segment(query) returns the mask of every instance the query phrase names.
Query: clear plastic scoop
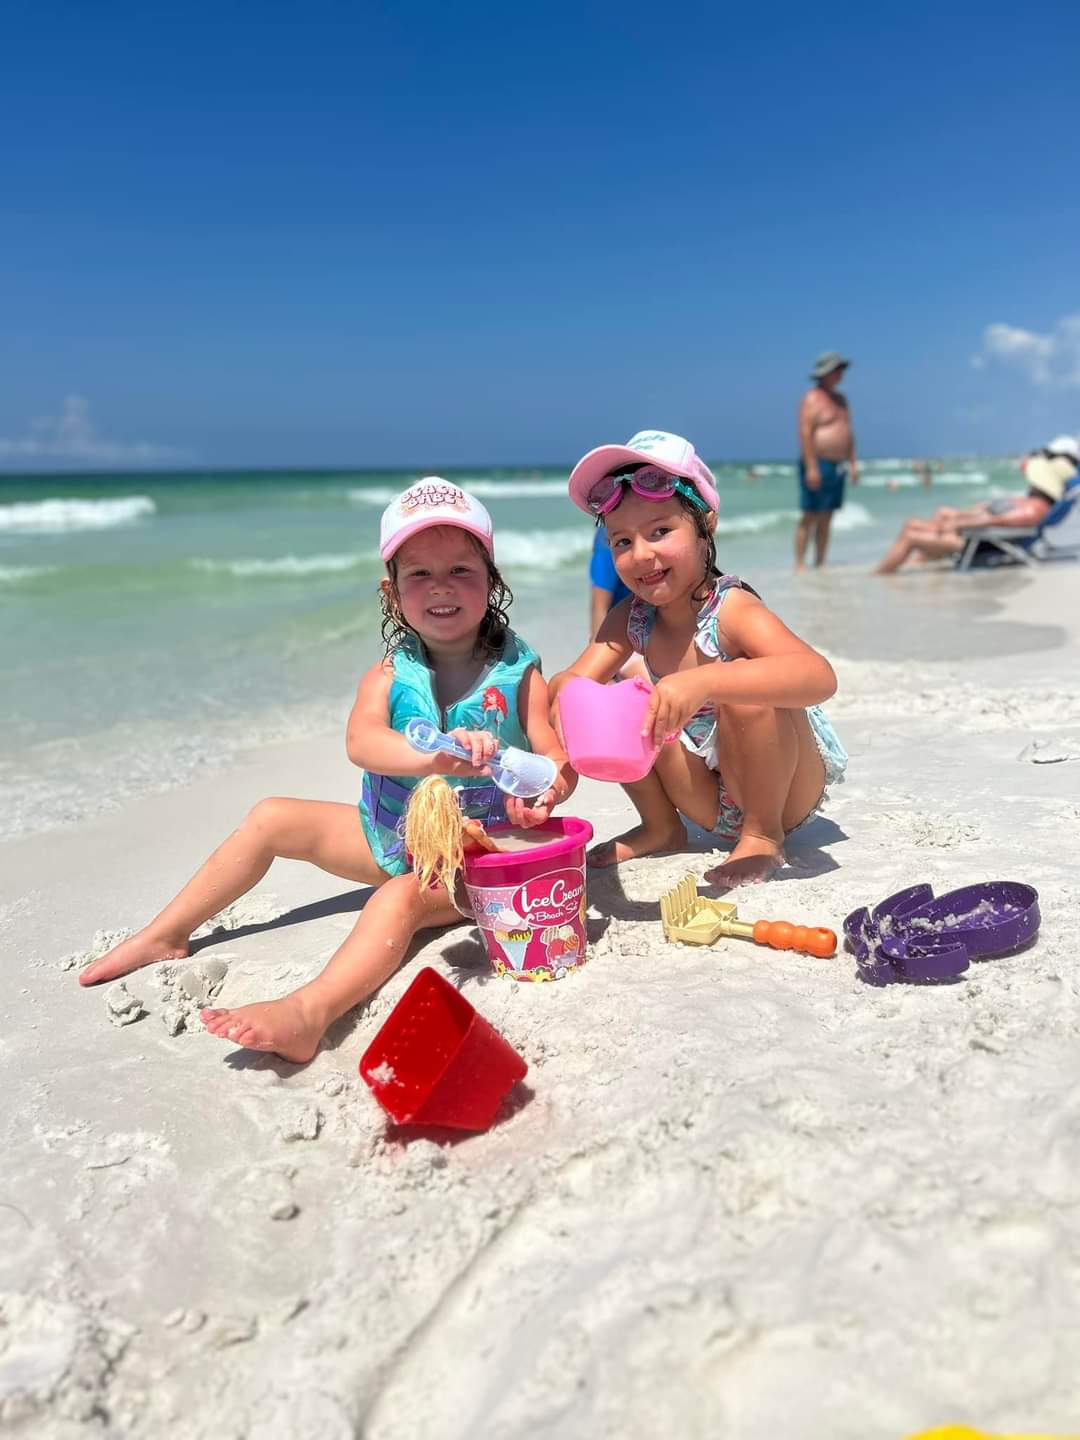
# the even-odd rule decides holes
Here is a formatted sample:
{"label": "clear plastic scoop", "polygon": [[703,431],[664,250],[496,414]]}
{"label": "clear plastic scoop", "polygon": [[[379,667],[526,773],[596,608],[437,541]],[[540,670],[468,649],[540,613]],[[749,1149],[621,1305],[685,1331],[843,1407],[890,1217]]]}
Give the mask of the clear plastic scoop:
{"label": "clear plastic scoop", "polygon": [[[513,747],[507,747],[498,751],[487,763],[492,773],[492,779],[498,788],[508,795],[526,799],[542,795],[554,784],[558,771],[556,762],[547,757]],[[444,752],[466,761],[471,761],[471,752],[452,737],[442,732],[430,721],[417,717],[406,723],[404,736],[414,748],[424,753]]]}

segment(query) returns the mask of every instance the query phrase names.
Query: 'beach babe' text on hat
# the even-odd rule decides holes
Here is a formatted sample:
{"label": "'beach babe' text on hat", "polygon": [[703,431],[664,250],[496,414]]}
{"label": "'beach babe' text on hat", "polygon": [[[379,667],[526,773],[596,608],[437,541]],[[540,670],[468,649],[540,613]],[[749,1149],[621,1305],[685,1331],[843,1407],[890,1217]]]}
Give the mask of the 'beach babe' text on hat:
{"label": "'beach babe' text on hat", "polygon": [[644,430],[637,433],[624,445],[607,445],[598,447],[587,453],[575,466],[570,476],[569,487],[570,498],[577,507],[591,514],[587,501],[591,489],[597,481],[620,467],[645,461],[673,477],[684,479],[690,483],[711,511],[719,509],[719,499],[715,478],[688,440],[672,433],[655,430]]}
{"label": "'beach babe' text on hat", "polygon": [[463,529],[480,540],[490,554],[494,554],[492,520],[487,510],[476,498],[438,476],[427,476],[396,497],[383,512],[380,530],[380,556],[386,562],[412,536],[425,529],[440,525],[447,525]]}

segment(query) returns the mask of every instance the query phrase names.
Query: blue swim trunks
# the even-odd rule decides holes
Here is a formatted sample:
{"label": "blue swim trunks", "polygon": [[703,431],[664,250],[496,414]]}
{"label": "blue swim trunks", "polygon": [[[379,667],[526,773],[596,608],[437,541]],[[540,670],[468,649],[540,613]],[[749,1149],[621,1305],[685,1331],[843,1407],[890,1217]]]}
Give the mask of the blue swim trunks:
{"label": "blue swim trunks", "polygon": [[809,489],[806,483],[804,462],[799,462],[799,486],[800,508],[803,513],[821,513],[834,511],[842,507],[848,470],[847,463],[820,459],[818,463],[821,479],[820,487],[816,490]]}

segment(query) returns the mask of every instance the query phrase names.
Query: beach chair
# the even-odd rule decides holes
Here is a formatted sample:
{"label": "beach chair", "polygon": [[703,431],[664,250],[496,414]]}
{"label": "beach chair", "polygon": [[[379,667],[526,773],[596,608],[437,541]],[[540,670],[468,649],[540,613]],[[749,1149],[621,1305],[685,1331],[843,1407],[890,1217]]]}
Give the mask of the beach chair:
{"label": "beach chair", "polygon": [[1045,533],[1068,518],[1080,496],[1080,473],[1069,482],[1061,499],[1052,507],[1039,525],[1030,527],[999,526],[976,529],[962,529],[959,533],[965,544],[955,563],[958,570],[965,571],[976,565],[1016,562],[1031,566],[1046,558],[1053,548],[1045,538]]}

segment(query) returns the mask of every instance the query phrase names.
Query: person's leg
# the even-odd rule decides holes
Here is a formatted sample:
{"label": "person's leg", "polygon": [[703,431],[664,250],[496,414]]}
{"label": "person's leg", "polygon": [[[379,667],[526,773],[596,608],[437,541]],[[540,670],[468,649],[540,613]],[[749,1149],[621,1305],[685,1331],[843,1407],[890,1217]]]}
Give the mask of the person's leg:
{"label": "person's leg", "polygon": [[830,533],[830,529],[834,511],[826,510],[814,516],[814,546],[815,554],[814,559],[815,567],[819,568],[824,565],[827,555]]}
{"label": "person's leg", "polygon": [[806,568],[805,558],[811,535],[814,531],[817,515],[821,507],[820,481],[817,489],[811,489],[806,482],[805,462],[800,460],[798,468],[798,497],[800,513],[795,532],[794,543],[795,573],[803,572]]}
{"label": "person's leg", "polygon": [[180,892],[149,924],[80,973],[80,984],[89,985],[120,976],[154,961],[187,957],[191,932],[227,905],[257,885],[277,857],[309,861],[327,872],[357,883],[378,885],[388,877],[373,858],[355,805],[269,797],[255,805],[239,828],[221,844]]}
{"label": "person's leg", "polygon": [[305,1063],[313,1057],[326,1030],[336,1019],[379,988],[400,965],[417,930],[450,925],[465,918],[455,909],[442,886],[422,889],[413,873],[389,879],[369,900],[349,936],[315,979],[279,1000],[249,1004],[232,1009],[205,1009],[200,1014],[208,1032],[246,1048],[273,1052],[294,1063]]}
{"label": "person's leg", "polygon": [[904,525],[899,535],[874,571],[878,575],[894,573],[916,552],[926,559],[936,559],[957,553],[963,548],[963,542],[956,533],[940,533],[933,522],[911,520]]}
{"label": "person's leg", "polygon": [[638,812],[640,823],[626,832],[591,849],[588,858],[591,866],[605,868],[649,854],[680,849],[686,844],[685,828],[660,778],[661,759],[666,751],[682,747],[674,744],[663,746],[654,769],[640,781],[622,785]]}
{"label": "person's leg", "polygon": [[820,799],[825,783],[825,767],[804,712],[752,705],[728,705],[717,707],[717,750],[724,786],[743,814],[743,826],[737,843],[728,858],[705,875],[711,883],[729,886],[766,880],[784,861],[783,844],[785,833],[806,819]]}
{"label": "person's leg", "polygon": [[[783,861],[783,835],[807,818],[824,790],[824,766],[804,711],[777,710],[766,706],[717,706],[717,747],[725,789],[743,812],[743,829],[729,859],[709,873],[712,880],[730,885],[767,878]],[[602,868],[650,853],[681,848],[687,839],[679,812],[708,831],[717,824],[719,805],[718,774],[678,742],[663,746],[647,779],[624,787],[641,815],[640,826],[591,851],[590,862]]]}
{"label": "person's leg", "polygon": [[806,569],[805,558],[812,530],[818,517],[813,513],[804,510],[800,515],[795,531],[794,543],[795,553],[795,570],[800,573]]}
{"label": "person's leg", "polygon": [[846,466],[838,462],[822,460],[820,464],[821,480],[816,499],[813,536],[816,568],[824,567],[827,557],[831,530],[834,514],[843,504],[847,470]]}

